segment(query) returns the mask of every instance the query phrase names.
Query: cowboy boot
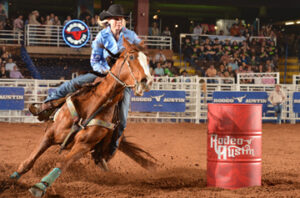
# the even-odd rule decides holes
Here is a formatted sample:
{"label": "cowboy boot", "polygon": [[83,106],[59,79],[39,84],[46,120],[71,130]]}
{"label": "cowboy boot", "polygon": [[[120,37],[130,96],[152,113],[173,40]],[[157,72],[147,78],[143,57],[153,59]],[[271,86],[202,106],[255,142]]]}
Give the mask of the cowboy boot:
{"label": "cowboy boot", "polygon": [[49,120],[49,118],[53,112],[65,102],[65,98],[61,98],[59,99],[50,101],[42,104],[38,106],[36,106],[37,104],[35,103],[30,105],[29,110],[34,116],[38,116],[38,120],[41,121],[45,121]]}

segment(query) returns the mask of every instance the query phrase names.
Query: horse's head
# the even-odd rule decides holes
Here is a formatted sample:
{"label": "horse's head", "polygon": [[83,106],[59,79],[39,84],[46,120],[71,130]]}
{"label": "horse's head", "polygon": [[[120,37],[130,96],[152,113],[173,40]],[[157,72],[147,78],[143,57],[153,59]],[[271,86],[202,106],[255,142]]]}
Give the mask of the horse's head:
{"label": "horse's head", "polygon": [[127,85],[135,85],[133,86],[134,92],[134,94],[138,96],[142,96],[144,92],[145,91],[149,91],[152,83],[152,76],[151,76],[148,64],[147,57],[144,53],[143,51],[144,47],[143,46],[143,41],[139,46],[131,44],[124,38],[123,40],[125,49],[120,56],[124,58],[122,59],[118,59],[121,61],[117,61],[117,64],[123,64],[121,69],[122,69],[120,77]]}

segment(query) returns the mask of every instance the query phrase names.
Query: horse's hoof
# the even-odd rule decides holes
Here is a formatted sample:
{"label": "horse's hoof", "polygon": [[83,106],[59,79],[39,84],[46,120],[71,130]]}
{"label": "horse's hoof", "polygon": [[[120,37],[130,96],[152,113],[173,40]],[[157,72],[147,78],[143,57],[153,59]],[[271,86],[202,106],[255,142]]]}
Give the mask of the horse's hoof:
{"label": "horse's hoof", "polygon": [[35,197],[39,197],[39,198],[43,197],[46,191],[46,186],[42,183],[38,183],[36,184],[32,187],[29,189],[29,192]]}
{"label": "horse's hoof", "polygon": [[20,177],[19,173],[15,172],[10,176],[10,179],[17,180],[20,178]]}
{"label": "horse's hoof", "polygon": [[103,171],[108,172],[109,170],[106,160],[103,158],[101,158],[101,159],[98,164],[98,165]]}

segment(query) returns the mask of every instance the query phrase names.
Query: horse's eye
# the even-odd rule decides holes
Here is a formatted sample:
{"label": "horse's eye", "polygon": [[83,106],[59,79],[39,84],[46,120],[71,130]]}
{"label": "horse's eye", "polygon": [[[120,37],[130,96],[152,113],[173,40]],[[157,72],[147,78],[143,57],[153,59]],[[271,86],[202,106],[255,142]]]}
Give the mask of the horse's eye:
{"label": "horse's eye", "polygon": [[131,61],[134,60],[134,55],[130,55],[129,58]]}

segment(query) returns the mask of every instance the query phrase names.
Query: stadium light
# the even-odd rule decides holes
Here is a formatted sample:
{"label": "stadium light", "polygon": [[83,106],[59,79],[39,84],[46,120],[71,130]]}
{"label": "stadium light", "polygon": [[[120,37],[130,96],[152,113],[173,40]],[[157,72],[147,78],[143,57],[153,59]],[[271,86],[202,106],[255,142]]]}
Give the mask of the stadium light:
{"label": "stadium light", "polygon": [[300,24],[300,21],[296,21],[296,24]]}
{"label": "stadium light", "polygon": [[285,22],[285,25],[294,25],[296,23],[294,22]]}

